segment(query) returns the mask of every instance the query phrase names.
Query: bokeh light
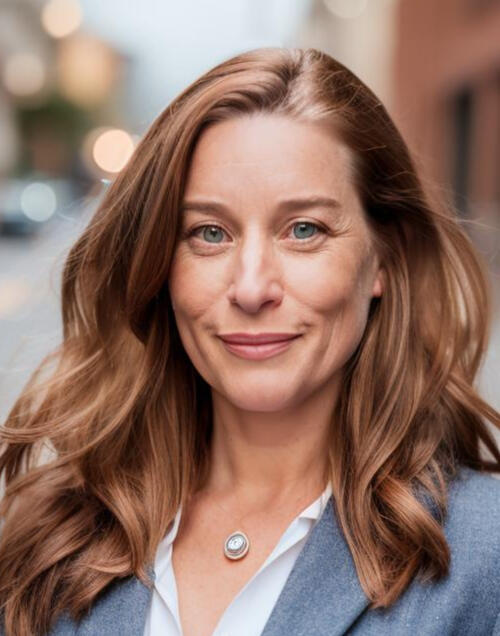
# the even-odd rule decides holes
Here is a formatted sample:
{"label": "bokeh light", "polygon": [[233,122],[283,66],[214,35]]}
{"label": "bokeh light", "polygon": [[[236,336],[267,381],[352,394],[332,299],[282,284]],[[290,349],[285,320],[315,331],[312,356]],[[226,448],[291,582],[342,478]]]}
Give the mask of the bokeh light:
{"label": "bokeh light", "polygon": [[78,0],[50,0],[43,8],[41,16],[42,24],[47,32],[54,38],[62,38],[69,35],[78,29],[82,21],[82,11]]}
{"label": "bokeh light", "polygon": [[60,90],[63,95],[75,103],[85,108],[93,106],[102,102],[109,97],[109,93],[114,82],[117,70],[116,56],[108,46],[97,38],[88,34],[78,34],[60,42],[60,53],[57,64],[57,70]]}
{"label": "bokeh light", "polygon": [[113,173],[117,173],[125,166],[133,152],[134,148],[134,141],[129,133],[120,129],[108,129],[100,134],[94,142],[92,152],[92,156],[95,162],[100,169],[106,172]]}
{"label": "bokeh light", "polygon": [[53,215],[57,208],[57,199],[53,188],[47,184],[39,182],[34,182],[25,187],[21,195],[21,208],[24,214],[31,220],[37,222],[43,222],[47,220]]}
{"label": "bokeh light", "polygon": [[46,78],[46,71],[43,63],[39,56],[35,54],[27,52],[21,53],[14,53],[6,59],[3,69],[2,78],[5,86],[13,95],[22,97],[32,95],[38,93],[44,86]]}

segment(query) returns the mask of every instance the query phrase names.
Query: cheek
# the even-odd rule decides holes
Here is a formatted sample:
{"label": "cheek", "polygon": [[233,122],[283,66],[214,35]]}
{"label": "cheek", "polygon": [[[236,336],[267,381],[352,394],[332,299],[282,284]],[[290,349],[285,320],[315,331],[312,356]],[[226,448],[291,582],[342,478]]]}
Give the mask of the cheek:
{"label": "cheek", "polygon": [[363,285],[363,270],[348,254],[344,257],[340,254],[326,254],[324,258],[316,258],[310,261],[297,264],[289,274],[289,287],[294,290],[293,296],[316,313],[328,315],[341,309],[356,300],[362,291]]}
{"label": "cheek", "polygon": [[317,261],[318,267],[309,268],[309,272],[297,270],[293,285],[294,295],[299,304],[307,308],[313,325],[317,330],[317,354],[322,363],[317,363],[317,369],[327,375],[335,368],[341,368],[352,355],[362,338],[366,328],[371,297],[369,261],[365,258],[360,258],[360,251],[351,249],[352,245],[345,249],[339,249]]}
{"label": "cheek", "polygon": [[317,270],[314,276],[307,279],[301,276],[296,277],[295,296],[303,306],[307,306],[313,327],[317,335],[313,354],[314,368],[310,370],[312,376],[327,378],[334,372],[343,368],[358,347],[366,328],[371,297],[368,271],[366,265],[353,257],[352,252],[344,254],[342,258],[332,257],[323,263],[323,267]]}
{"label": "cheek", "polygon": [[204,315],[220,295],[225,283],[225,277],[224,268],[219,272],[208,266],[201,259],[197,259],[185,253],[180,247],[174,257],[170,271],[168,285],[173,308],[178,320],[184,319],[196,320]]}

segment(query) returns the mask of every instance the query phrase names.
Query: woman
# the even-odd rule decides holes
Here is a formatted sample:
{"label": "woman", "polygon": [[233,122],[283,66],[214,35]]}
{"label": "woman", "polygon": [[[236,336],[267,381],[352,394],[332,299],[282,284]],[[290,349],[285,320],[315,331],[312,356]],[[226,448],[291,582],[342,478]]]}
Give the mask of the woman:
{"label": "woman", "polygon": [[[499,482],[484,471],[500,471],[500,454],[485,420],[500,426],[500,415],[481,399],[472,385],[488,340],[489,301],[485,270],[453,214],[428,204],[405,145],[379,100],[346,68],[318,50],[253,50],[224,62],[203,75],[170,104],[151,127],[68,256],[62,288],[63,341],[47,378],[31,380],[3,425],[0,468],[8,483],[1,511],[5,519],[0,544],[0,598],[6,634],[248,635],[309,634],[499,634],[500,593],[495,581],[500,559]],[[39,451],[48,445],[53,455],[39,462]],[[480,443],[490,451],[491,460],[480,455]]]}

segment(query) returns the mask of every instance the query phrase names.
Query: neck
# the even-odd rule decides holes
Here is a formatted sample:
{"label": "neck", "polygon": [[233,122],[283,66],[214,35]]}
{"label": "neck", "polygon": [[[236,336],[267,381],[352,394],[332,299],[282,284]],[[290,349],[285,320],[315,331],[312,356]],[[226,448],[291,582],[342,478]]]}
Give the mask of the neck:
{"label": "neck", "polygon": [[336,396],[332,394],[330,385],[330,391],[313,399],[277,412],[250,412],[239,409],[219,394],[213,391],[213,433],[211,451],[210,472],[205,492],[218,497],[230,492],[235,500],[242,500],[251,504],[259,502],[264,506],[268,502],[285,501],[290,498],[319,496],[326,486],[328,459],[328,439]]}

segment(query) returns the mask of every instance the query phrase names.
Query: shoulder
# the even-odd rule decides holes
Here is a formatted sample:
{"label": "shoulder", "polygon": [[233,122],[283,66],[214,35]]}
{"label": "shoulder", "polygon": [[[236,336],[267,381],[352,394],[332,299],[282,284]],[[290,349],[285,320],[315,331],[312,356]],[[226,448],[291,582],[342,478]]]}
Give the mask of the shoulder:
{"label": "shoulder", "polygon": [[483,577],[488,571],[495,579],[500,565],[500,479],[490,474],[473,470],[469,468],[462,468],[454,480],[450,483],[448,491],[448,507],[444,530],[452,556],[452,563],[464,573],[481,568]]}
{"label": "shoulder", "polygon": [[499,621],[500,591],[498,584],[498,572],[500,568],[500,480],[491,474],[462,467],[454,479],[449,483],[447,514],[442,528],[450,551],[449,571],[444,577],[434,582],[415,580],[401,602],[405,609],[405,620],[419,626],[414,633],[437,634],[475,634],[479,635],[494,634],[500,636],[499,625],[495,628],[495,622]]}
{"label": "shoulder", "polygon": [[463,530],[468,528],[472,531],[481,533],[490,532],[498,536],[500,532],[500,479],[489,473],[477,471],[466,467],[462,467],[455,478],[450,482],[448,490],[448,516],[446,524],[449,530],[455,529],[458,523]]}
{"label": "shoulder", "polygon": [[500,480],[489,474],[462,467],[454,479],[449,483],[447,514],[442,528],[450,551],[449,571],[437,580],[431,580],[427,577],[416,576],[403,594],[390,607],[370,609],[348,630],[348,634],[424,634],[428,636],[500,636],[500,587],[498,583],[498,573],[500,569]]}

